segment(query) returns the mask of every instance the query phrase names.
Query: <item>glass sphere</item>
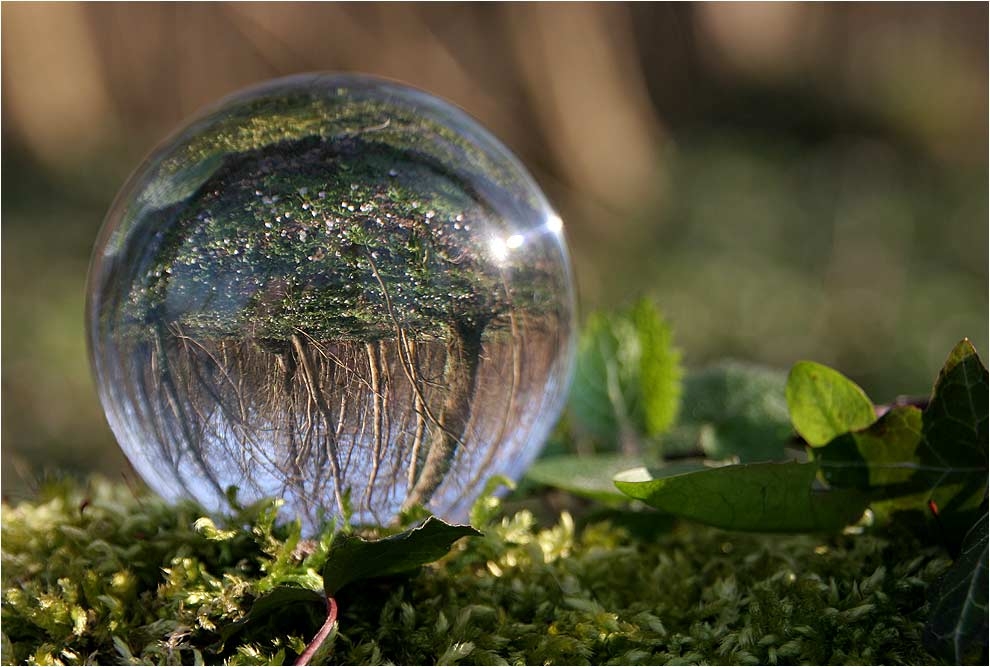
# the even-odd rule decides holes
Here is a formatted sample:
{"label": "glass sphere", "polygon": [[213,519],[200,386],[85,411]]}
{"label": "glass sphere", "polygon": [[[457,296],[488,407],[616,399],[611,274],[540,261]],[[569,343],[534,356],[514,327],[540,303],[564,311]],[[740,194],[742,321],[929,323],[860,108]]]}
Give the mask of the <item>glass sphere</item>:
{"label": "glass sphere", "polygon": [[227,509],[229,487],[236,487],[239,504],[277,496],[310,532],[329,518],[347,516],[357,523],[384,523],[417,504],[450,521],[460,521],[492,475],[518,478],[537,454],[561,409],[572,366],[574,333],[573,284],[560,220],[524,168],[501,143],[458,108],[415,89],[365,76],[314,74],[278,79],[227,98],[161,145],[130,178],[109,212],[94,251],[88,285],[87,328],[98,390],[111,428],[131,462],[152,488],[167,499],[193,498],[214,512]]}

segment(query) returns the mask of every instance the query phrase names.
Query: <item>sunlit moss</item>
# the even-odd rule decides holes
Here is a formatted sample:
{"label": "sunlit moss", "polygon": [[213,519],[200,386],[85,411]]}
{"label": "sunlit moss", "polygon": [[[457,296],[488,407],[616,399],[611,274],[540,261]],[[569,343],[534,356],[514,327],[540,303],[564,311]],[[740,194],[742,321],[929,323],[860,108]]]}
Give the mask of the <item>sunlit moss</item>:
{"label": "sunlit moss", "polygon": [[[449,556],[413,575],[358,583],[339,592],[340,624],[317,659],[350,664],[653,664],[934,663],[920,645],[920,632],[927,610],[925,591],[950,563],[936,548],[923,549],[909,537],[889,534],[846,535],[830,538],[745,535],[685,525],[670,533],[639,538],[615,522],[579,525],[565,512],[553,526],[540,527],[530,512],[490,519],[483,537],[459,542]],[[229,521],[197,521],[202,513],[192,505],[171,506],[102,481],[83,489],[66,485],[50,489],[36,502],[3,508],[3,661],[37,664],[132,663],[282,664],[293,660],[322,621],[309,607],[286,609],[266,623],[235,632],[256,596],[280,584],[319,588],[330,536],[302,542],[297,526],[274,527],[276,505],[261,503]],[[491,501],[475,517],[491,516]]]}

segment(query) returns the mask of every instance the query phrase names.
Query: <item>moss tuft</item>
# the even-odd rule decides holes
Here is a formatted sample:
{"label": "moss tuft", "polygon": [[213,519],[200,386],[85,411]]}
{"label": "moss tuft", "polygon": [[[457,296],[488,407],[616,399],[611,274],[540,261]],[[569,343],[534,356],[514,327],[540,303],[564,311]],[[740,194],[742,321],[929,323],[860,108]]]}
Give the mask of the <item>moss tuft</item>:
{"label": "moss tuft", "polygon": [[[616,521],[578,527],[566,512],[552,527],[540,527],[530,512],[492,519],[481,538],[461,541],[449,556],[413,575],[360,582],[340,592],[340,624],[317,659],[354,664],[656,664],[935,663],[921,646],[920,633],[928,609],[925,593],[950,562],[938,549],[922,547],[910,536],[880,532],[830,537],[747,535],[687,525],[652,537],[635,536]],[[310,605],[243,622],[253,599],[278,585],[295,585],[318,590],[330,534],[315,542],[301,542],[297,525],[274,526],[277,504],[263,502],[224,522],[205,520],[193,504],[172,505],[96,480],[85,490],[69,485],[50,487],[37,502],[2,508],[3,662],[42,664],[182,663],[279,664],[293,661],[322,621]]]}

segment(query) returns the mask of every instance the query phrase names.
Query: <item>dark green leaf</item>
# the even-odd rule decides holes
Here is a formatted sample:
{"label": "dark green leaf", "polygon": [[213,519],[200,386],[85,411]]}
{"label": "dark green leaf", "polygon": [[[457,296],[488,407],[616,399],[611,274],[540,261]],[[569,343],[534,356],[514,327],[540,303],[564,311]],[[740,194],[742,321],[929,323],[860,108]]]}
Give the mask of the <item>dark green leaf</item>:
{"label": "dark green leaf", "polygon": [[256,617],[270,615],[281,611],[284,607],[302,604],[314,604],[321,608],[325,607],[325,598],[321,593],[305,588],[290,586],[280,586],[273,589],[267,594],[260,597],[253,603],[250,614]]}
{"label": "dark green leaf", "polygon": [[575,378],[569,400],[570,409],[575,421],[592,436],[611,443],[618,443],[638,436],[659,434],[673,423],[679,406],[681,370],[678,351],[672,347],[670,330],[656,306],[645,299],[626,312],[614,315],[596,314],[589,319],[579,342]]}
{"label": "dark green leaf", "polygon": [[[590,456],[562,456],[538,460],[527,472],[527,477],[532,481],[568,491],[575,494],[604,502],[626,502],[630,500],[628,496],[616,489],[613,479],[618,473],[642,464],[642,459],[616,454],[605,454]],[[704,468],[699,464],[692,464],[694,469]],[[677,470],[684,472],[686,468],[678,466]]]}
{"label": "dark green leaf", "polygon": [[785,397],[785,378],[780,372],[755,365],[731,361],[727,361],[691,373],[685,378],[681,424],[662,440],[664,454],[684,447],[684,436],[693,436],[705,455],[715,459],[738,457],[741,463],[783,459],[785,454],[784,447],[791,434],[791,427]]}
{"label": "dark green leaf", "polygon": [[841,434],[865,428],[876,420],[876,413],[873,404],[860,387],[840,373],[824,365],[808,361],[801,361],[793,366],[788,377],[786,392],[787,402],[793,424],[798,433],[812,446],[824,445]]}
{"label": "dark green leaf", "polygon": [[964,339],[951,352],[936,382],[930,403],[925,412],[924,435],[921,458],[923,464],[949,468],[964,469],[974,467],[985,477],[987,471],[988,447],[988,374],[970,342]]}
{"label": "dark green leaf", "polygon": [[931,593],[932,612],[924,634],[926,644],[932,652],[940,655],[950,663],[959,664],[987,664],[988,650],[988,514],[984,500],[983,512],[967,534],[959,558],[936,585]]}
{"label": "dark green leaf", "polygon": [[431,516],[423,525],[380,540],[368,541],[356,536],[338,535],[331,546],[323,572],[324,588],[327,595],[332,597],[341,588],[354,581],[404,572],[437,560],[445,555],[453,544],[462,537],[482,535],[479,531],[469,526],[451,525]]}
{"label": "dark green leaf", "polygon": [[272,623],[295,619],[301,622],[305,620],[311,625],[318,625],[317,619],[325,616],[326,598],[322,593],[310,589],[293,586],[278,586],[255,600],[244,618],[223,628],[220,636],[224,642],[229,641],[231,637],[267,626]]}
{"label": "dark green leaf", "polygon": [[616,478],[615,485],[629,496],[642,500],[661,511],[726,529],[768,532],[835,531],[856,520],[866,507],[866,497],[856,490],[827,490],[820,487],[816,479],[818,464],[789,462],[733,465],[670,476],[670,471],[651,471],[642,468],[621,473]]}
{"label": "dark green leaf", "polygon": [[918,454],[924,479],[932,490],[932,497],[938,504],[940,523],[950,550],[957,551],[976,516],[985,493],[988,471],[988,374],[971,343],[965,338],[950,353],[936,381],[930,402],[924,413],[923,436]]}

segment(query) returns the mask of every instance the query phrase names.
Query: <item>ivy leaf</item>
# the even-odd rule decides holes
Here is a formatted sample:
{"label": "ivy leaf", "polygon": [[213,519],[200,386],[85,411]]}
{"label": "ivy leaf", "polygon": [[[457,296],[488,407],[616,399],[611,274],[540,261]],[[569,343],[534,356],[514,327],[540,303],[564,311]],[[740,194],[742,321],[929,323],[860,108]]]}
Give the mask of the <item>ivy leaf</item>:
{"label": "ivy leaf", "polygon": [[987,487],[988,463],[988,373],[969,340],[964,338],[951,351],[936,381],[929,404],[924,413],[923,434],[919,450],[919,459],[924,475],[920,475],[932,490],[932,499],[937,502],[939,522],[951,551],[956,552],[977,515]]}
{"label": "ivy leaf", "polygon": [[590,318],[579,341],[575,378],[569,400],[573,419],[590,434],[605,441],[622,442],[640,435],[656,435],[667,429],[675,420],[679,406],[681,369],[679,352],[672,346],[670,329],[656,306],[648,300],[642,300],[627,312],[614,315],[596,314]]}
{"label": "ivy leaf", "polygon": [[664,437],[663,450],[667,453],[678,450],[678,441],[693,430],[698,444],[706,456],[716,459],[737,457],[742,463],[783,459],[785,455],[785,445],[792,433],[785,396],[785,378],[780,372],[756,365],[733,361],[726,361],[688,374],[684,381],[683,406],[680,425]]}
{"label": "ivy leaf", "polygon": [[931,593],[932,607],[931,617],[924,631],[925,644],[932,652],[940,655],[952,664],[986,664],[988,653],[988,517],[986,500],[983,501],[983,512],[966,535],[959,558],[936,585]]}
{"label": "ivy leaf", "polygon": [[952,447],[942,447],[941,456],[951,460],[971,461],[982,458],[986,462],[988,437],[988,373],[971,342],[964,338],[951,351],[936,381],[930,403],[926,411],[925,437],[929,443],[952,442]]}
{"label": "ivy leaf", "polygon": [[922,466],[935,466],[958,471],[957,475],[978,476],[985,481],[988,470],[988,374],[971,343],[965,338],[951,352],[937,379],[930,402],[925,411],[921,457]]}
{"label": "ivy leaf", "polygon": [[672,475],[673,471],[636,469],[620,473],[615,479],[615,484],[621,491],[664,512],[725,529],[764,532],[801,532],[838,530],[859,518],[867,504],[866,496],[855,490],[828,490],[821,488],[816,479],[818,468],[816,463],[776,462],[726,466]]}
{"label": "ivy leaf", "polygon": [[344,586],[358,580],[400,573],[434,561],[444,556],[459,538],[469,536],[481,536],[480,532],[469,526],[448,524],[431,516],[420,526],[379,540],[367,541],[357,536],[339,534],[331,545],[323,572],[324,589],[327,596],[332,597]]}
{"label": "ivy leaf", "polygon": [[927,510],[924,503],[931,502],[949,551],[957,552],[978,511],[985,493],[988,471],[987,416],[988,392],[987,372],[969,342],[965,339],[955,347],[937,379],[929,405],[923,413],[916,408],[907,406],[893,408],[868,428],[840,435],[827,445],[816,450],[816,457],[830,486],[867,490],[874,498],[883,499],[911,496],[922,504],[916,509]]}
{"label": "ivy leaf", "polygon": [[876,420],[876,413],[872,402],[860,387],[840,373],[824,365],[808,361],[800,361],[793,366],[788,377],[786,392],[787,402],[794,427],[806,442],[813,447],[825,445],[839,435],[868,427]]}

